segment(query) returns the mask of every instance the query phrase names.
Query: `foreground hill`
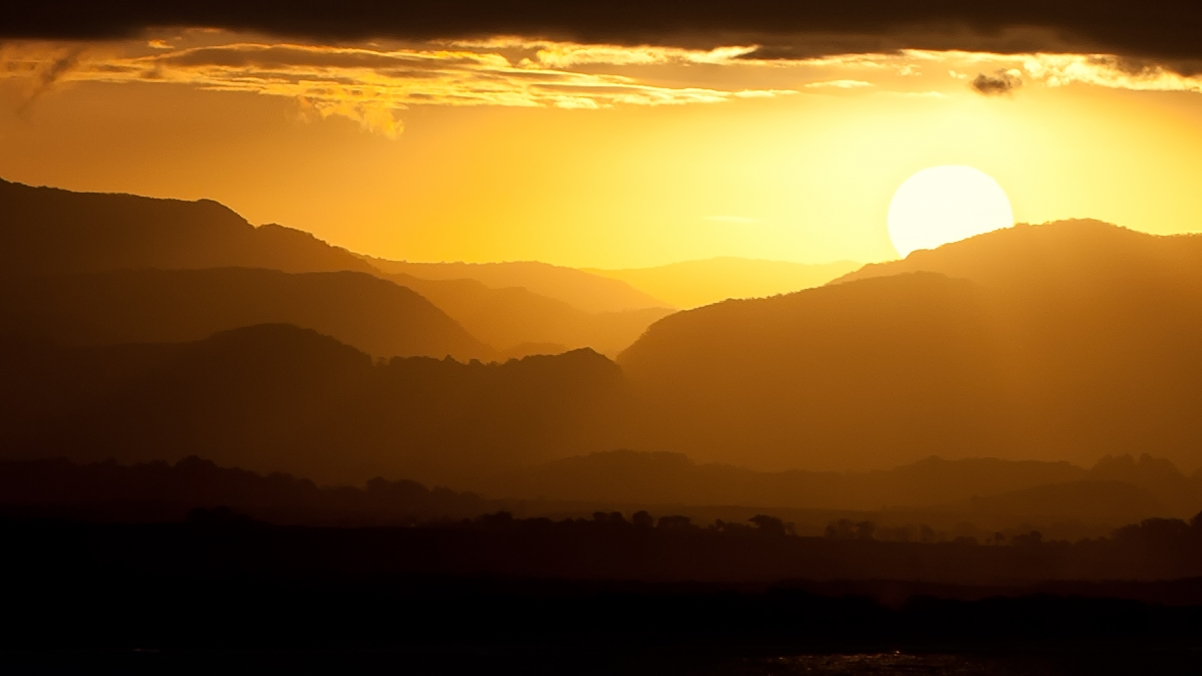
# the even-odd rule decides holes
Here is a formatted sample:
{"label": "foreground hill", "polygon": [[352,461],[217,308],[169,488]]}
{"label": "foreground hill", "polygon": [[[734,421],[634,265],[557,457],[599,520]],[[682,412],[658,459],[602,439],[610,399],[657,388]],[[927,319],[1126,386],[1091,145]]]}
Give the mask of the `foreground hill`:
{"label": "foreground hill", "polygon": [[535,294],[560,301],[588,313],[610,313],[651,308],[669,308],[668,304],[618,279],[581,270],[532,261],[493,263],[418,263],[368,258],[370,263],[384,272],[405,275],[427,280],[453,280],[468,279],[477,281],[491,289],[524,288]]}
{"label": "foreground hill", "polygon": [[419,356],[490,359],[496,355],[435,306],[414,291],[364,273],[346,272],[291,274],[271,270],[240,268],[216,268],[196,270],[128,270],[92,273],[8,277],[0,287],[0,332],[17,335],[40,336],[71,345],[196,341],[220,331],[264,323],[287,323],[315,330],[378,357]]}
{"label": "foreground hill", "polygon": [[930,455],[1072,460],[1086,465],[1105,453],[1153,452],[1191,470],[1202,462],[1195,440],[1202,431],[1202,420],[1193,414],[1202,401],[1202,269],[1197,237],[1157,238],[1099,224],[1063,223],[991,233],[914,258],[963,259],[955,269],[984,271],[967,281],[925,271],[855,280],[776,298],[727,302],[671,316],[657,323],[619,361],[651,409],[647,439],[662,448],[689,453],[698,459],[773,467],[867,468],[882,462],[903,463]]}
{"label": "foreground hill", "polygon": [[367,354],[309,330],[283,325],[265,325],[224,332],[194,343],[102,346],[64,348],[46,342],[6,339],[0,349],[0,400],[13,403],[0,410],[0,444],[5,458],[64,457],[76,460],[173,461],[193,454],[260,472],[285,471],[327,482],[358,484],[377,475],[449,483],[448,479],[493,471],[498,466],[537,461],[620,446],[624,397],[622,375],[614,363],[588,350],[551,357],[531,357],[502,364],[463,363],[419,357],[376,363]]}
{"label": "foreground hill", "polygon": [[731,257],[721,257],[706,260],[690,261],[649,268],[611,270],[589,269],[585,272],[623,281],[681,308],[694,308],[732,298],[763,297],[787,293],[822,285],[857,268],[860,264],[844,261],[825,264],[804,264],[780,261],[756,260]]}

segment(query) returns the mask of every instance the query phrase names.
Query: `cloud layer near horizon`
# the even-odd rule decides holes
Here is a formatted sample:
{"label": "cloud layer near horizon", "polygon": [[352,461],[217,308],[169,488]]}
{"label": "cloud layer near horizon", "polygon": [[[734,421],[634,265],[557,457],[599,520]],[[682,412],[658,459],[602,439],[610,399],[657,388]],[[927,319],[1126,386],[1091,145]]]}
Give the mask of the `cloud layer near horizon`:
{"label": "cloud layer near horizon", "polygon": [[986,0],[979,2],[948,0],[801,2],[786,0],[745,0],[741,2],[687,2],[659,0],[612,0],[601,4],[555,0],[490,1],[484,0],[413,0],[385,3],[368,0],[236,0],[178,3],[161,0],[45,0],[6,7],[0,38],[87,39],[127,38],[142,35],[147,29],[202,27],[324,41],[464,39],[511,35],[582,43],[671,46],[706,50],[729,44],[759,45],[752,58],[810,58],[835,54],[894,51],[904,49],[982,51],[1007,54],[1035,52],[1102,53],[1149,61],[1186,76],[1202,71],[1202,3],[1167,0]]}
{"label": "cloud layer near horizon", "polygon": [[[1202,77],[1187,77],[1153,64],[1137,65],[1114,55],[1062,54],[1012,54],[910,50],[887,54],[853,54],[789,61],[754,59],[755,46],[726,46],[704,51],[670,47],[564,43],[512,37],[383,45],[374,42],[337,46],[313,43],[283,43],[220,31],[193,29],[163,39],[92,42],[11,41],[0,44],[0,79],[23,81],[28,102],[59,85],[81,82],[178,84],[216,91],[235,91],[293,98],[304,115],[352,118],[365,128],[394,137],[403,131],[399,112],[416,105],[587,108],[707,104],[750,98],[772,98],[806,91],[939,93],[970,88],[986,95],[1014,91],[1023,80],[1054,87],[1077,83],[1134,90],[1202,91]],[[950,72],[960,80],[979,74],[967,84],[923,75]],[[716,75],[734,69],[741,77]]]}

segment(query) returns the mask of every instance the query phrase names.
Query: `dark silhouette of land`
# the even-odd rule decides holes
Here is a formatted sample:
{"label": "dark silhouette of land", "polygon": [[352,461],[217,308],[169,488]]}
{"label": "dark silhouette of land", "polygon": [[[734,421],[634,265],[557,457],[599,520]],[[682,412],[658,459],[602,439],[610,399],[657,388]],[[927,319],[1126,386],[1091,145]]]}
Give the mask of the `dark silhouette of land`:
{"label": "dark silhouette of land", "polygon": [[[1202,238],[1154,238],[1096,222],[1068,222],[997,232],[858,272],[828,286],[770,298],[724,302],[675,315],[628,286],[538,264],[426,267],[369,260],[281,226],[254,227],[219,204],[80,193],[0,184],[0,539],[0,573],[9,581],[0,665],[64,647],[110,655],[117,672],[135,648],[165,649],[168,661],[196,650],[331,650],[348,659],[401,655],[399,665],[480,674],[505,663],[522,673],[566,673],[722,663],[741,674],[813,667],[797,655],[844,650],[903,656],[953,654],[932,668],[953,671],[986,654],[1046,666],[1050,654],[1077,666],[1197,673],[1202,617],[1202,478],[1197,404],[1202,394]],[[500,647],[521,657],[508,662],[481,657]]]}
{"label": "dark silhouette of land", "polygon": [[[513,575],[530,578],[728,582],[906,580],[916,583],[986,586],[993,594],[1050,581],[1166,580],[1202,577],[1202,512],[1189,520],[1154,518],[1117,528],[1105,537],[1068,542],[1045,539],[1040,532],[1022,533],[1009,538],[899,541],[882,540],[873,523],[831,522],[822,536],[799,536],[791,523],[764,513],[739,521],[696,522],[687,516],[643,511],[599,512],[580,519],[516,518],[508,511],[492,511],[502,503],[444,489],[429,490],[416,482],[373,479],[362,488],[322,488],[309,481],[278,473],[265,476],[191,457],[172,465],[161,462],[129,466],[112,463],[77,465],[64,460],[0,461],[0,518],[5,526],[31,538],[40,524],[69,538],[92,532],[103,539],[124,532],[112,548],[102,547],[91,558],[116,556],[127,564],[160,573],[167,568],[202,570],[209,565],[199,550],[196,557],[168,547],[155,555],[138,551],[158,549],[162,537],[186,543],[197,534],[215,533],[227,542],[225,564],[268,575],[285,559],[294,558],[291,569],[400,574]],[[1190,597],[1160,599],[1168,603],[1202,603],[1202,586],[1195,585]],[[365,547],[390,549],[388,556],[368,556]],[[335,548],[323,544],[332,539],[342,543]],[[21,558],[43,555],[23,550]],[[208,547],[203,538],[191,546]]]}
{"label": "dark silhouette of land", "polygon": [[358,271],[293,274],[254,268],[218,268],[193,270],[125,270],[97,273],[9,277],[0,289],[0,333],[48,338],[67,345],[91,345],[197,341],[217,332],[265,323],[285,323],[315,330],[377,357],[411,356],[452,357],[462,361],[496,358],[494,350],[477,340],[432,303],[409,289]]}
{"label": "dark silhouette of land", "polygon": [[649,325],[674,311],[663,306],[595,313],[583,310],[564,301],[535,294],[521,287],[491,288],[473,279],[429,280],[399,273],[386,275],[387,279],[420,293],[463,325],[473,336],[514,356],[543,353],[557,354],[575,348],[586,347],[613,357],[637,340]]}
{"label": "dark silhouette of land", "polygon": [[[1202,336],[1202,245],[1198,236],[1154,237],[1099,223],[1066,222],[998,231],[929,252],[917,252],[904,262],[867,268],[888,276],[852,280],[775,298],[726,302],[674,315],[658,322],[617,360],[648,407],[647,445],[683,452],[699,460],[733,462],[768,468],[788,468],[803,456],[811,467],[847,468],[906,462],[933,454],[951,458],[989,456],[1012,459],[1064,459],[1087,465],[1103,454],[1151,453],[1193,470],[1202,462],[1195,440],[1202,429],[1192,403],[1202,398],[1202,359],[1195,348]],[[918,271],[908,272],[926,260],[944,262]]]}
{"label": "dark silhouette of land", "polygon": [[588,350],[488,364],[416,357],[374,362],[370,356],[318,333],[287,325],[266,325],[230,330],[193,343],[68,347],[37,340],[7,339],[0,350],[3,450],[6,457],[66,457],[79,460],[172,461],[192,454],[259,471],[286,471],[325,482],[359,482],[375,476],[462,477],[491,471],[496,467],[621,446],[623,432],[611,422],[622,419],[627,402],[621,373],[614,363]]}
{"label": "dark silhouette of land", "polygon": [[[474,338],[501,352],[464,351],[462,347],[435,354],[490,358],[565,351],[585,346],[613,356],[631,344],[652,323],[672,310],[621,282],[569,269],[532,263],[477,269],[472,266],[414,266],[365,258],[330,245],[304,232],[277,225],[252,226],[236,213],[215,202],[154,199],[129,195],[80,193],[51,188],[36,188],[0,180],[0,267],[5,275],[34,275],[107,272],[150,268],[168,270],[239,267],[268,269],[292,273],[351,271],[380,277],[417,291],[462,325]],[[542,296],[534,290],[558,289],[557,297]],[[425,271],[429,279],[400,270]],[[463,278],[454,279],[454,271],[463,269]],[[353,327],[345,327],[341,335],[355,333]],[[390,321],[408,321],[404,314]],[[473,276],[487,280],[492,286],[477,281]],[[355,303],[372,303],[370,297]]]}
{"label": "dark silhouette of land", "polygon": [[771,296],[819,286],[859,268],[861,264],[845,261],[823,264],[808,264],[727,257],[676,263],[656,267],[612,270],[592,269],[586,270],[595,274],[627,282],[681,308],[694,308],[733,298],[750,298]]}
{"label": "dark silhouette of land", "polygon": [[539,295],[561,301],[587,313],[609,313],[652,308],[671,309],[670,305],[621,280],[571,268],[534,261],[495,263],[423,263],[367,258],[370,263],[386,273],[404,275],[426,280],[475,280],[492,289],[522,288]]}

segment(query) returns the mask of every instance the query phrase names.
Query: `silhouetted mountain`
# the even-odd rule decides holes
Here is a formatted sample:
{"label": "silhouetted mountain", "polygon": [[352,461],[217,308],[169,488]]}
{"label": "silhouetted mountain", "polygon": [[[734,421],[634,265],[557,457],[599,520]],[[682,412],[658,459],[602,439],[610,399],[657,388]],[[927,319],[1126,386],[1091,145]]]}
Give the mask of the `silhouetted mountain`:
{"label": "silhouetted mountain", "polygon": [[1155,289],[1202,292],[1202,275],[1198,272],[1202,257],[1202,235],[1155,236],[1092,219],[1072,219],[1037,225],[1020,224],[928,250],[916,250],[903,260],[868,265],[836,279],[833,283],[914,272],[936,272],[949,277],[967,279],[987,287],[1055,296],[1065,302],[1114,302],[1110,295],[1141,296]]}
{"label": "silhouetted mountain", "polygon": [[857,268],[860,264],[844,261],[825,264],[808,264],[729,257],[721,257],[705,260],[689,261],[649,268],[612,270],[585,269],[590,273],[623,281],[681,308],[694,308],[733,298],[767,297],[822,285]]}
{"label": "silhouetted mountain", "polygon": [[[584,304],[595,293],[594,307],[640,308],[617,312],[591,312],[523,288],[495,288],[470,280],[433,280],[382,271],[360,256],[318,240],[310,234],[276,225],[252,226],[230,209],[209,200],[190,202],[113,194],[80,193],[0,181],[0,265],[5,275],[55,274],[148,268],[177,269],[244,267],[296,272],[356,271],[383,277],[426,296],[476,338],[506,353],[523,344],[546,352],[588,347],[613,356],[636,340],[649,324],[671,312],[660,303],[624,284],[570,269],[533,263],[466,267],[499,284],[511,278]],[[436,277],[439,269],[422,268]]]}
{"label": "silhouetted mountain", "polygon": [[369,275],[355,272],[291,274],[269,270],[242,268],[220,268],[197,270],[129,270],[99,273],[6,277],[0,285],[0,333],[47,337],[57,342],[73,345],[196,341],[219,331],[265,323],[287,323],[316,330],[378,357],[417,356],[492,359],[496,354],[415,291]]}
{"label": "silhouetted mountain", "polygon": [[6,458],[63,457],[82,462],[114,458],[123,462],[179,459],[193,454],[260,472],[285,471],[327,482],[358,483],[375,476],[413,478],[441,483],[519,462],[534,462],[622,445],[626,401],[621,373],[614,363],[586,349],[552,357],[530,357],[501,364],[463,363],[418,357],[374,363],[368,355],[314,332],[284,325],[265,325],[224,332],[194,343],[65,348],[48,343],[8,339],[0,350],[0,400],[15,403],[0,410],[0,444]]}
{"label": "silhouetted mountain", "polygon": [[972,498],[969,505],[970,512],[984,516],[1029,517],[1056,517],[1070,519],[1137,521],[1154,517],[1163,517],[1168,514],[1167,508],[1147,490],[1123,481],[1078,481],[1069,483],[1040,486],[1002,494]]}
{"label": "silhouetted mountain", "polygon": [[77,465],[63,459],[12,461],[0,461],[0,513],[126,523],[151,522],[182,522],[196,509],[226,509],[254,519],[279,524],[332,525],[410,525],[433,520],[470,518],[497,508],[495,504],[472,494],[454,492],[444,488],[429,489],[413,481],[388,481],[378,477],[367,482],[366,488],[319,487],[311,481],[276,472],[266,476],[235,468],[225,468],[194,456],[169,464],[163,461],[127,466],[111,462]]}
{"label": "silhouetted mountain", "polygon": [[[1202,419],[1194,414],[1202,399],[1202,273],[1202,238],[1143,235],[1095,223],[1070,222],[995,232],[907,259],[960,261],[954,271],[981,271],[967,281],[925,271],[855,280],[770,299],[727,302],[674,315],[656,324],[618,360],[649,407],[648,445],[687,453],[699,460],[733,462],[764,468],[853,468],[910,461],[925,456],[1065,459],[1085,464],[1105,454],[1151,453],[1192,469],[1202,463],[1202,452],[1194,441],[1202,434]],[[871,268],[880,272],[906,269],[888,264]]]}
{"label": "silhouetted mountain", "polygon": [[416,291],[429,299],[475,336],[505,353],[525,345],[544,350],[555,350],[556,346],[563,347],[556,352],[585,347],[610,356],[615,356],[639,338],[652,323],[672,313],[670,308],[654,307],[616,312],[591,313],[579,309],[565,302],[539,295],[518,287],[494,289],[474,280],[427,280],[404,274],[391,274],[387,278]]}
{"label": "silhouetted mountain", "polygon": [[[805,471],[761,472],[729,465],[695,463],[682,454],[660,452],[610,451],[569,458],[480,478],[472,488],[496,497],[588,501],[618,505],[671,506],[737,505],[767,509],[886,510],[958,511],[967,518],[975,510],[987,516],[1089,517],[1092,509],[1098,523],[1124,523],[1152,517],[1189,516],[1202,510],[1202,483],[1187,479],[1170,463],[1145,456],[1138,465],[1129,457],[1107,458],[1090,470],[1064,462],[1011,461],[989,458],[946,460],[935,457],[892,469],[860,472],[815,472]],[[1140,468],[1154,464],[1175,472],[1175,481],[1149,484]],[[1161,502],[1159,486],[1171,485],[1174,500]]]}
{"label": "silhouetted mountain", "polygon": [[7,274],[94,272],[136,268],[186,269],[221,267],[248,267],[273,269],[288,272],[351,271],[374,272],[369,264],[344,249],[334,247],[304,232],[276,225],[254,227],[230,209],[209,199],[192,202],[117,194],[81,193],[46,187],[32,187],[0,180],[0,268]]}
{"label": "silhouetted mountain", "polygon": [[418,263],[367,258],[370,263],[386,273],[407,275],[428,280],[449,280],[470,279],[480,282],[490,289],[524,288],[535,294],[560,301],[589,313],[610,313],[650,308],[669,308],[668,304],[620,280],[576,269],[532,261],[493,263],[464,263],[460,262]]}

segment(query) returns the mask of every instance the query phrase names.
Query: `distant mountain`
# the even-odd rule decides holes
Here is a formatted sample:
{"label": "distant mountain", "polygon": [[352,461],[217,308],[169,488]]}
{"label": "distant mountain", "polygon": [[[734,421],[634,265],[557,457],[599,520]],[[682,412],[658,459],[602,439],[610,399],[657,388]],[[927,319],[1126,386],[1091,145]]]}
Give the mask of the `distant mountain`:
{"label": "distant mountain", "polygon": [[635,288],[626,282],[576,269],[532,261],[491,263],[419,263],[366,258],[372,265],[387,273],[408,275],[425,280],[453,280],[468,279],[477,281],[491,289],[524,288],[535,294],[564,302],[573,307],[589,313],[610,313],[651,308],[669,308],[669,304]]}
{"label": "distant mountain", "polygon": [[[1202,238],[1148,236],[1093,222],[1071,222],[998,231],[929,252],[915,252],[906,262],[868,267],[883,276],[856,279],[776,298],[726,302],[674,315],[655,324],[618,360],[649,408],[645,445],[683,452],[704,461],[735,462],[757,467],[867,468],[885,462],[904,463],[924,456],[1064,459],[1089,464],[1101,455],[1150,452],[1192,469],[1201,464],[1202,419],[1195,415],[1202,398],[1202,256]],[[936,272],[904,272],[923,260],[939,262],[936,271],[967,275],[954,280]]]}
{"label": "distant mountain", "polygon": [[967,509],[978,518],[1008,517],[1012,518],[1057,517],[1064,519],[1104,521],[1139,521],[1150,518],[1163,518],[1169,511],[1150,491],[1126,482],[1116,481],[1078,481],[1069,483],[1039,486],[998,495],[971,498]]}
{"label": "distant mountain", "polygon": [[[226,509],[234,515],[280,524],[357,526],[409,525],[434,519],[475,517],[498,506],[478,496],[438,488],[431,490],[415,481],[372,479],[363,487],[319,487],[311,481],[280,473],[262,475],[235,468],[219,467],[213,462],[190,456],[172,464],[158,462],[128,465],[113,463],[74,464],[63,459],[11,461],[0,460],[0,514],[33,516],[130,523],[195,521],[197,516],[213,518]],[[197,510],[211,510],[210,514],[195,514]]]}
{"label": "distant mountain", "polygon": [[[622,283],[566,268],[532,263],[461,267],[496,284],[512,281],[569,298],[572,302],[599,308],[637,308],[632,310],[593,312],[519,286],[496,288],[472,279],[432,279],[381,270],[361,256],[328,244],[307,233],[276,225],[253,226],[228,208],[209,200],[190,202],[114,194],[80,193],[0,181],[0,275],[60,274],[153,268],[170,270],[236,267],[259,268],[291,272],[353,271],[374,275],[414,289],[460,323],[475,337],[506,355],[564,351],[587,346],[613,356],[631,344],[652,322],[671,312],[663,304]],[[428,277],[455,276],[451,268],[418,266]],[[339,335],[356,345],[375,352],[343,331]],[[376,261],[384,267],[410,264]],[[387,324],[404,318],[384,318]]]}
{"label": "distant mountain", "polygon": [[[1104,495],[1142,496],[1099,509],[1095,516],[1124,523],[1123,518],[1138,520],[1152,516],[1191,516],[1202,509],[1202,475],[1189,480],[1169,462],[1144,456],[1137,462],[1128,456],[1106,458],[1090,470],[1065,462],[1009,461],[993,458],[950,460],[933,457],[892,469],[857,472],[818,472],[797,470],[762,472],[725,464],[699,464],[679,453],[626,451],[603,452],[562,459],[485,478],[471,488],[494,496],[512,498],[597,501],[634,505],[741,505],[746,507],[875,511],[884,510],[988,511],[989,515],[1050,516],[1081,516]],[[1173,494],[1167,503],[1151,497]],[[1024,504],[1019,497],[1030,492],[1031,500]],[[1152,478],[1147,470],[1154,465],[1159,469]]]}
{"label": "distant mountain", "polygon": [[8,338],[0,341],[0,401],[12,403],[0,408],[0,458],[66,457],[81,463],[113,458],[121,462],[174,461],[192,454],[259,472],[285,471],[325,483],[359,484],[372,477],[407,478],[445,484],[514,463],[543,461],[622,445],[628,403],[620,370],[609,360],[588,350],[489,364],[415,357],[375,363],[369,355],[312,331],[286,325],[263,325],[232,330],[192,343],[62,347],[47,342]]}
{"label": "distant mountain", "polygon": [[337,272],[292,274],[270,270],[243,268],[215,268],[195,270],[127,270],[107,272],[9,277],[0,286],[0,332],[30,336],[42,336],[70,345],[196,341],[223,330],[265,323],[287,323],[316,330],[378,357],[419,356],[490,359],[496,354],[417,292],[360,272]]}
{"label": "distant mountain", "polygon": [[32,274],[106,271],[137,268],[188,269],[220,267],[248,267],[273,269],[289,272],[350,271],[371,272],[375,269],[352,253],[330,245],[304,232],[275,225],[254,227],[230,209],[209,199],[192,202],[117,194],[81,193],[46,187],[32,187],[0,180],[0,269],[5,274]]}
{"label": "distant mountain", "polygon": [[929,250],[916,250],[903,260],[868,265],[832,281],[836,283],[915,272],[933,272],[956,278],[966,279],[986,287],[1057,297],[1063,302],[1097,301],[1113,294],[1129,297],[1171,289],[1176,293],[1202,293],[1202,235],[1155,236],[1091,219],[1074,219],[1035,225],[1021,224]]}
{"label": "distant mountain", "polygon": [[416,291],[429,299],[467,329],[473,335],[504,352],[523,350],[523,346],[539,351],[554,353],[585,347],[610,356],[615,356],[639,338],[652,323],[672,313],[672,309],[655,307],[617,312],[589,313],[558,300],[535,294],[523,288],[514,287],[494,289],[474,280],[427,280],[403,274],[391,274],[387,278]]}
{"label": "distant mountain", "polygon": [[622,281],[681,308],[694,308],[733,298],[750,298],[771,296],[819,286],[858,268],[860,264],[843,261],[825,264],[802,264],[790,262],[721,257],[706,260],[690,261],[649,268],[612,270],[585,269],[590,273]]}

